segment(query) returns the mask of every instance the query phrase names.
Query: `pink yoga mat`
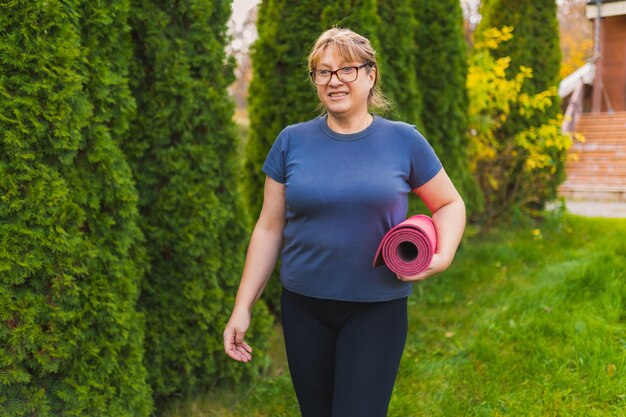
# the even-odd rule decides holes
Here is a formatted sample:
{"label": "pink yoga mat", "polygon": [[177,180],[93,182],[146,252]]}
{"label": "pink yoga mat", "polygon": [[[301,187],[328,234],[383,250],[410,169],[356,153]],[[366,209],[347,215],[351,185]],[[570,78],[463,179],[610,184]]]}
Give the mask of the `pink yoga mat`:
{"label": "pink yoga mat", "polygon": [[436,231],[432,219],[426,215],[418,214],[407,219],[389,230],[382,239],[373,262],[373,266],[377,267],[384,264],[394,273],[405,276],[415,275],[427,269],[432,259],[436,246]]}

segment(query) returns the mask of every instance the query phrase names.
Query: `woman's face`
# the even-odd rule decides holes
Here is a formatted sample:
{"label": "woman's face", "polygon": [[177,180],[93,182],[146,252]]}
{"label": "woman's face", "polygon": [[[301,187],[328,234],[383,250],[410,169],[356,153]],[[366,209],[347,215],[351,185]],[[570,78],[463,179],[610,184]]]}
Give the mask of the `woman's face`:
{"label": "woman's face", "polygon": [[[369,93],[375,82],[375,75],[376,68],[364,67],[358,70],[357,79],[352,82],[344,82],[340,81],[336,74],[333,74],[328,84],[323,86],[316,85],[318,95],[321,102],[329,114],[343,118],[348,117],[359,116],[368,111],[367,105]],[[346,61],[337,54],[335,48],[331,46],[324,49],[316,70],[329,70],[333,71],[346,67],[357,67],[365,63],[363,62],[352,62]]]}

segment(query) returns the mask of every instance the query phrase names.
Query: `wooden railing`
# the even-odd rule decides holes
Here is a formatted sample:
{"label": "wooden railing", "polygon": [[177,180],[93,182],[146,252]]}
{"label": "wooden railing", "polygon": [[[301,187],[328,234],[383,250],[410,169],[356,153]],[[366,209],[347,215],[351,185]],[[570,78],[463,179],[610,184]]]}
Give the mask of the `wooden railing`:
{"label": "wooden railing", "polygon": [[584,89],[585,85],[581,77],[573,92],[564,115],[561,128],[564,133],[573,133],[579,118],[583,111]]}

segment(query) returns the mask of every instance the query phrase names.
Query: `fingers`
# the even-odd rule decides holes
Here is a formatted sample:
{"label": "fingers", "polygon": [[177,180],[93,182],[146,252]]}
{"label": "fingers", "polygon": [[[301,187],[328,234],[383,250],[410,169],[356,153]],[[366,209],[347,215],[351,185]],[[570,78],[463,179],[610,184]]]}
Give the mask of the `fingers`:
{"label": "fingers", "polygon": [[250,353],[245,349],[244,350],[243,346],[237,346],[236,349],[239,356],[244,363],[246,363],[252,359],[252,357]]}
{"label": "fingers", "polygon": [[[248,344],[243,341],[243,335],[241,332],[237,332],[234,328],[228,327],[224,332],[224,347],[225,353],[233,359],[245,363],[249,362],[252,358],[251,354],[252,348]],[[241,340],[238,344],[237,339]]]}
{"label": "fingers", "polygon": [[434,274],[434,269],[430,268],[425,271],[417,275],[408,277],[397,274],[396,275],[399,280],[404,281],[420,281],[424,280],[428,278],[432,275]]}
{"label": "fingers", "polygon": [[435,254],[430,264],[426,270],[416,275],[412,276],[404,276],[396,274],[397,278],[402,281],[421,281],[426,279],[440,272],[444,271],[448,266],[442,262],[440,255]]}
{"label": "fingers", "polygon": [[235,340],[237,345],[239,346],[243,344],[244,342],[244,333],[242,332],[237,332],[236,330],[235,336]]}

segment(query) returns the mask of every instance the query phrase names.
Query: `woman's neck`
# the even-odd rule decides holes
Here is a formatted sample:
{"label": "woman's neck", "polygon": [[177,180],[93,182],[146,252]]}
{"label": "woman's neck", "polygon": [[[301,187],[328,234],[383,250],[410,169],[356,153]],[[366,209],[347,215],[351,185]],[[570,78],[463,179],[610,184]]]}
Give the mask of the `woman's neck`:
{"label": "woman's neck", "polygon": [[329,113],[327,116],[327,124],[332,131],[342,134],[348,134],[357,133],[366,129],[373,121],[373,116],[366,112],[356,117],[340,117],[334,116]]}

